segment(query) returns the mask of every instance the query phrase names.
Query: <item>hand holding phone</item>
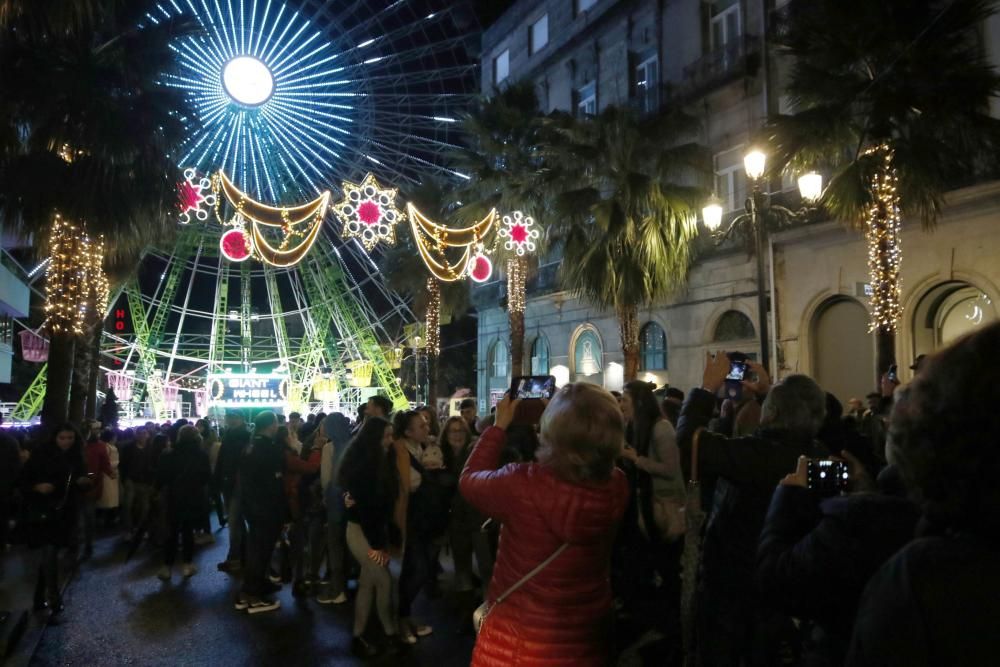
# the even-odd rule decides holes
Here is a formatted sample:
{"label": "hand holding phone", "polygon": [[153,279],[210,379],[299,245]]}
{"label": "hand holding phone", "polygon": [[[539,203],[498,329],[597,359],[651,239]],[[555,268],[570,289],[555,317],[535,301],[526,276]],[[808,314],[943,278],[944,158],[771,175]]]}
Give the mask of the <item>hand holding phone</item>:
{"label": "hand holding phone", "polygon": [[556,390],[556,381],[553,375],[544,376],[515,376],[512,380],[511,388],[509,395],[514,400],[520,402],[516,409],[511,423],[519,425],[533,425],[539,422],[548,400],[552,398]]}
{"label": "hand holding phone", "polygon": [[807,487],[825,496],[839,495],[846,492],[850,476],[847,462],[835,459],[810,459],[807,464]]}

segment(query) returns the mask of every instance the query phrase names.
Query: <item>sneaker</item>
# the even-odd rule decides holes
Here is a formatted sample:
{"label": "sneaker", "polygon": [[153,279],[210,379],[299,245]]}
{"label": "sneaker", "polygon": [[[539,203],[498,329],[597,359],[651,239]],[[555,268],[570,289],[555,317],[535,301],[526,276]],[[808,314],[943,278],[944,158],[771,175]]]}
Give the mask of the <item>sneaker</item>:
{"label": "sneaker", "polygon": [[261,598],[250,603],[246,611],[250,614],[262,613],[276,610],[280,608],[280,601],[276,599]]}
{"label": "sneaker", "polygon": [[327,593],[320,594],[316,599],[319,604],[327,605],[330,604],[337,605],[345,603],[348,599],[345,593],[341,592],[340,594],[334,597]]}
{"label": "sneaker", "polygon": [[418,637],[425,637],[433,633],[433,627],[428,625],[421,625],[417,624],[411,626],[414,634]]}
{"label": "sneaker", "polygon": [[158,571],[156,576],[163,581],[170,581],[172,573],[170,566],[164,565]]}
{"label": "sneaker", "polygon": [[378,654],[378,649],[372,644],[359,635],[352,638],[350,649],[353,655],[363,659],[371,658]]}
{"label": "sneaker", "polygon": [[188,578],[192,576],[198,572],[197,568],[194,564],[190,563],[185,563],[182,567],[181,571],[184,578]]}
{"label": "sneaker", "polygon": [[281,584],[282,580],[281,576],[273,570],[270,570],[268,574],[268,579],[271,583],[276,584]]}
{"label": "sneaker", "polygon": [[398,636],[398,641],[406,645],[415,645],[418,641],[416,636],[408,630],[401,630]]}
{"label": "sneaker", "polygon": [[245,611],[249,607],[250,603],[249,599],[241,595],[234,604],[234,608],[238,611]]}

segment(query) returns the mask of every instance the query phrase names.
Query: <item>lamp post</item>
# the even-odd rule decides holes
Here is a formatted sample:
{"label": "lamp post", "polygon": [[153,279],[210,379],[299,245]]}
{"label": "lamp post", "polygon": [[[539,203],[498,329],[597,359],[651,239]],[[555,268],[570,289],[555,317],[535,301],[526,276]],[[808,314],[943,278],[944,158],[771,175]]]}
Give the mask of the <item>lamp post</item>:
{"label": "lamp post", "polygon": [[[714,194],[702,210],[705,225],[713,234],[719,243],[723,242],[737,230],[741,230],[748,236],[752,234],[752,245],[756,261],[758,328],[760,336],[760,363],[770,373],[774,374],[770,364],[767,291],[765,291],[764,250],[766,231],[763,217],[775,217],[785,223],[801,220],[810,209],[806,208],[796,212],[780,206],[771,205],[769,193],[764,193],[761,188],[766,164],[766,156],[761,150],[751,150],[744,158],[745,171],[752,189],[745,202],[745,213],[735,218],[727,230],[720,232],[723,214],[722,203]],[[809,204],[815,203],[822,196],[822,176],[814,171],[799,176],[798,183],[801,198]]]}

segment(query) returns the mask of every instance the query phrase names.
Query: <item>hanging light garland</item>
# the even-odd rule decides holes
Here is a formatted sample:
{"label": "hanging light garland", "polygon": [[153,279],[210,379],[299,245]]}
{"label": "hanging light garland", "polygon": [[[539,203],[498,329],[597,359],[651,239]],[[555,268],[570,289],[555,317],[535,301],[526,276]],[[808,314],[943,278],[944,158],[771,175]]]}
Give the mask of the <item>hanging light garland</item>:
{"label": "hanging light garland", "polygon": [[866,155],[876,155],[879,161],[872,179],[872,200],[867,209],[865,235],[868,246],[868,262],[872,290],[870,331],[894,332],[902,313],[901,296],[900,266],[902,257],[901,240],[900,203],[898,192],[898,175],[893,163],[893,152],[886,143],[866,150]]}
{"label": "hanging light garland", "polygon": [[427,351],[430,356],[438,356],[440,353],[440,322],[441,300],[441,289],[439,281],[435,277],[431,276],[427,278],[426,284],[429,297],[428,301],[426,319],[426,331]]}
{"label": "hanging light garland", "polygon": [[[413,236],[422,259],[433,276],[444,282],[454,282],[462,279],[468,275],[470,267],[484,269],[479,261],[479,257],[485,257],[483,246],[484,240],[492,230],[497,214],[494,208],[481,220],[466,228],[453,229],[435,222],[421,213],[412,203],[407,203],[407,210]],[[457,261],[453,262],[446,257],[447,249],[461,249],[462,253]],[[490,270],[493,264],[489,263]]]}
{"label": "hanging light garland", "polygon": [[508,279],[508,310],[512,313],[523,313],[525,309],[525,283],[526,279],[525,262],[523,258],[517,257],[509,259],[507,263]]}
{"label": "hanging light garland", "polygon": [[395,244],[395,225],[406,220],[406,215],[396,207],[397,188],[383,188],[371,173],[368,173],[359,185],[345,180],[341,185],[345,197],[332,208],[334,212],[343,224],[343,239],[358,238],[369,253],[381,240],[390,246]]}
{"label": "hanging light garland", "polygon": [[82,332],[82,312],[86,309],[83,300],[83,292],[86,281],[86,272],[83,251],[85,247],[84,236],[80,227],[56,214],[49,239],[50,261],[46,271],[46,302],[44,308],[46,319],[44,324],[53,334],[64,333],[78,334]]}
{"label": "hanging light garland", "polygon": [[[223,194],[215,201],[216,217],[220,223],[231,228],[220,237],[220,250],[227,259],[238,262],[255,257],[268,264],[278,267],[287,267],[298,263],[307,253],[318,237],[330,198],[330,191],[325,191],[316,199],[302,205],[283,207],[273,207],[254,200],[236,186],[224,172],[220,171],[213,179],[212,188],[216,194]],[[282,233],[282,243],[276,248],[265,238],[262,228],[280,229]],[[224,220],[219,212],[223,197],[236,209],[232,219]],[[297,238],[302,240],[290,249],[291,241]],[[309,225],[303,231],[301,225]]]}

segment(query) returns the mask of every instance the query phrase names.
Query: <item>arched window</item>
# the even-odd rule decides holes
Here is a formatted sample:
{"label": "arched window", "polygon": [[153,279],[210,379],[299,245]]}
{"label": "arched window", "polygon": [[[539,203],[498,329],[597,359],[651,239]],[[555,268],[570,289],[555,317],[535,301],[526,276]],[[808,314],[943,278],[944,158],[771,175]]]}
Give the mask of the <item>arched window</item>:
{"label": "arched window", "polygon": [[497,341],[490,347],[489,358],[490,377],[497,378],[504,378],[508,375],[509,357],[506,345],[501,341]]}
{"label": "arched window", "polygon": [[576,338],[573,353],[575,375],[585,378],[597,375],[603,372],[603,349],[600,339],[595,331],[586,328]]}
{"label": "arched window", "polygon": [[534,339],[531,348],[531,375],[549,375],[549,348],[548,343],[544,336],[540,335]]}
{"label": "arched window", "polygon": [[713,336],[713,342],[721,342],[751,340],[756,338],[756,332],[753,324],[749,317],[739,311],[729,310],[724,313],[717,322]]}
{"label": "arched window", "polygon": [[644,371],[655,370],[667,370],[667,347],[665,331],[656,322],[649,322],[642,329],[640,333],[640,370]]}

